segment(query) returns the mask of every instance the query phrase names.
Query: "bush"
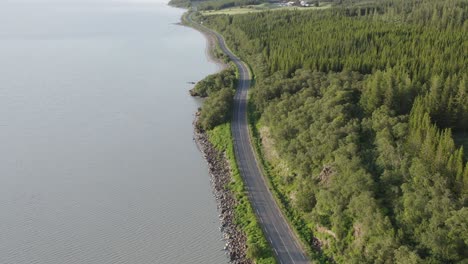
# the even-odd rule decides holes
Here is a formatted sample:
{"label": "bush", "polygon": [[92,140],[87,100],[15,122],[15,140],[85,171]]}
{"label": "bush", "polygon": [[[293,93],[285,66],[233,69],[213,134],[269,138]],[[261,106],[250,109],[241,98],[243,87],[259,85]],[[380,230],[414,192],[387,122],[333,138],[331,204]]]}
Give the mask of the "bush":
{"label": "bush", "polygon": [[223,89],[234,89],[236,84],[236,74],[235,70],[233,66],[232,66],[218,73],[210,75],[206,77],[202,80],[198,82],[195,86],[190,92],[192,96],[207,97]]}
{"label": "bush", "polygon": [[224,123],[229,121],[231,116],[234,92],[234,90],[230,89],[223,89],[216,92],[209,97],[205,102],[201,109],[198,125],[202,128],[206,130],[210,130],[216,126]]}

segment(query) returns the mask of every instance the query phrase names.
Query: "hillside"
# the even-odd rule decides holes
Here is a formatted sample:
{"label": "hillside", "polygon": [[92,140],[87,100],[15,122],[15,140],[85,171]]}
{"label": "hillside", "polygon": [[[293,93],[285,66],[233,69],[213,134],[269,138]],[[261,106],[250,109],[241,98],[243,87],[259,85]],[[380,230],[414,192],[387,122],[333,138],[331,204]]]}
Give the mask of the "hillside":
{"label": "hillside", "polygon": [[468,134],[468,21],[468,2],[461,0],[434,1],[385,0],[376,2],[358,2],[320,11],[291,11],[259,12],[250,14],[198,16],[205,24],[224,35],[229,46],[251,66],[256,78],[250,98],[253,129],[259,140],[270,178],[290,217],[304,240],[313,248],[320,248],[328,260],[343,263],[465,263],[468,259],[468,167],[462,145]]}

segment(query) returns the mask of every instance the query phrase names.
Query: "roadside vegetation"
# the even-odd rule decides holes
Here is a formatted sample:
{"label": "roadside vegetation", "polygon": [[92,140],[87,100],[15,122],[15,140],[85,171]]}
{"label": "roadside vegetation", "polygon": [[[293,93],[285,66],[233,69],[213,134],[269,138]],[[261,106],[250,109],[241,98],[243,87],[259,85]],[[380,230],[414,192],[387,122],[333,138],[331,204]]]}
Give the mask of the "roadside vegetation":
{"label": "roadside vegetation", "polygon": [[262,12],[249,14],[203,16],[203,22],[224,35],[229,47],[250,64],[256,77],[256,84],[250,94],[251,118],[267,171],[277,196],[302,239],[314,250],[320,248],[325,256],[317,255],[322,263],[330,259],[337,263],[465,263],[468,259],[468,166],[463,147],[468,129],[468,34],[468,3],[462,0],[421,0],[417,1],[385,0],[377,3],[356,1],[352,4],[325,10],[305,12],[295,11]]}
{"label": "roadside vegetation", "polygon": [[258,222],[247,195],[246,189],[239,171],[234,153],[233,139],[231,133],[231,124],[228,122],[211,129],[208,133],[211,143],[220,151],[225,153],[228,159],[231,169],[232,179],[233,179],[229,187],[232,192],[233,192],[238,203],[236,206],[236,223],[245,233],[247,237],[247,257],[258,264],[272,264],[276,263],[273,253],[268,243]]}
{"label": "roadside vegetation", "polygon": [[245,234],[247,238],[247,257],[258,264],[275,264],[276,262],[271,249],[258,222],[250,202],[236,162],[230,124],[235,84],[235,69],[232,65],[229,68],[219,73],[209,76],[197,84],[194,89],[194,94],[208,96],[201,109],[197,125],[201,129],[207,132],[210,140],[217,150],[225,154],[228,160],[230,166],[232,181],[228,187],[234,195],[237,202],[235,209],[235,214],[236,224]]}
{"label": "roadside vegetation", "polygon": [[206,77],[202,80],[198,82],[195,86],[190,92],[192,96],[207,97],[212,95],[221,90],[225,89],[234,90],[236,86],[237,81],[236,70],[234,65],[230,64],[228,68],[225,69],[218,73],[213,74]]}
{"label": "roadside vegetation", "polygon": [[197,125],[204,130],[210,130],[217,126],[230,121],[233,104],[233,99],[237,77],[236,74],[235,66],[231,65],[228,68],[218,73],[210,75],[205,78],[196,84],[194,88],[190,92],[192,96],[208,97],[207,98],[200,110],[200,114]]}
{"label": "roadside vegetation", "polygon": [[225,154],[230,166],[230,171],[232,178],[232,182],[227,186],[232,192],[237,203],[235,207],[235,217],[236,225],[246,234],[247,258],[258,264],[275,264],[277,263],[270,246],[266,239],[248,198],[246,189],[239,171],[234,153],[234,149],[230,123],[232,115],[233,99],[238,78],[237,73],[237,69],[233,63],[229,62],[228,58],[220,49],[216,42],[211,48],[213,49],[215,58],[229,65],[222,71],[208,76],[196,84],[190,92],[192,96],[199,96],[206,99],[200,110],[199,116],[197,124],[198,128],[207,133],[210,141],[217,150]]}

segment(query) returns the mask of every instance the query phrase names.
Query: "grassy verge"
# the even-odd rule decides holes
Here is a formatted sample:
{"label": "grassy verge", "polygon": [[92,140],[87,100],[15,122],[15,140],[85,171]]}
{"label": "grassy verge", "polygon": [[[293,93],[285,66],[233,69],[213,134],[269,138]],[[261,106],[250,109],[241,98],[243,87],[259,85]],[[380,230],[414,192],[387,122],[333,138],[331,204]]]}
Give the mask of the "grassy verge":
{"label": "grassy verge", "polygon": [[[225,152],[231,166],[233,180],[229,187],[233,192],[238,202],[236,209],[236,222],[245,233],[247,237],[248,257],[255,261],[255,263],[276,263],[270,246],[267,242],[248,198],[242,178],[238,169],[235,157],[231,132],[230,124],[224,124],[214,128],[208,132],[211,143],[220,151]],[[254,144],[257,154],[265,175],[276,199],[278,204],[286,216],[289,223],[294,229],[303,243],[303,245],[311,245],[313,236],[311,231],[301,217],[299,213],[290,206],[288,200],[281,193],[278,189],[278,185],[273,182],[270,176],[270,169],[269,165],[263,157],[260,138],[255,127],[255,119],[250,116],[249,120],[253,122],[250,126]],[[314,251],[308,246],[304,246],[310,256],[321,263],[325,263],[324,258],[318,253]],[[251,78],[251,85],[255,84],[254,73],[250,66],[246,64]],[[206,33],[211,34],[195,23],[190,23],[185,19],[185,23],[197,28]],[[217,42],[214,48],[221,50]],[[249,108],[249,115],[253,112]]]}
{"label": "grassy verge", "polygon": [[[232,181],[229,187],[238,202],[235,212],[236,223],[245,233],[247,237],[247,257],[251,259],[258,264],[277,263],[274,257],[271,247],[267,241],[248,198],[247,192],[238,168],[235,156],[230,124],[226,123],[218,126],[208,132],[210,142],[215,146],[217,150],[225,152],[231,167]],[[212,34],[204,28],[195,23],[190,23],[186,17],[191,13],[186,13],[183,18],[184,24],[191,26],[207,34]],[[223,54],[217,42],[211,44],[211,49],[214,54]],[[251,84],[254,85],[254,74],[250,66],[246,64],[251,78]],[[264,159],[260,159],[264,168]],[[275,195],[280,192],[274,191]],[[284,205],[280,202],[277,204]],[[236,75],[238,78],[238,71]],[[283,210],[285,210],[283,205]]]}
{"label": "grassy verge", "polygon": [[260,225],[257,220],[256,216],[248,198],[244,183],[240,174],[237,164],[234,152],[233,140],[231,133],[231,126],[229,123],[225,123],[216,127],[208,132],[209,138],[211,142],[217,150],[225,153],[231,168],[232,180],[228,187],[234,195],[237,202],[235,213],[236,224],[245,232],[247,239],[247,257],[249,258],[258,264],[271,264],[276,263],[274,256],[269,244],[266,239]]}
{"label": "grassy verge", "polygon": [[266,159],[263,151],[263,147],[261,141],[261,137],[259,133],[259,120],[254,114],[254,108],[251,102],[249,100],[248,111],[248,116],[251,139],[252,144],[254,145],[255,153],[257,159],[260,163],[264,177],[266,177],[269,188],[272,192],[275,199],[281,210],[286,217],[289,224],[293,229],[298,237],[301,241],[303,247],[314,262],[315,263],[328,263],[328,259],[321,253],[311,247],[313,243],[313,233],[306,223],[303,219],[301,213],[292,206],[290,200],[280,191],[280,187],[279,185],[273,176],[272,167]]}
{"label": "grassy verge", "polygon": [[[235,155],[230,123],[225,123],[215,127],[207,132],[210,141],[217,150],[225,153],[229,163],[231,171],[232,180],[228,187],[232,192],[237,202],[235,209],[235,219],[238,226],[245,234],[247,238],[247,257],[257,264],[275,264],[277,263],[272,250],[265,236],[252,207],[246,191],[244,183],[237,165]],[[214,36],[204,28],[195,23],[190,23],[186,17],[192,13],[188,12],[183,15],[182,20],[183,24],[193,27],[211,36],[211,40],[210,49],[211,55],[225,62],[230,60],[222,51],[219,45]],[[236,69],[236,78],[240,76]]]}

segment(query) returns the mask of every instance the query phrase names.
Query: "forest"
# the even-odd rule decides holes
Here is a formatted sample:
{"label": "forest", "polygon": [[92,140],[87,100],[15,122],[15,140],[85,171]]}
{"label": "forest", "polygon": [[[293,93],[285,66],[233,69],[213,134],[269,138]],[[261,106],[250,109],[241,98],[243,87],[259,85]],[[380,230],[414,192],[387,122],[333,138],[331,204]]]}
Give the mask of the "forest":
{"label": "forest", "polygon": [[[250,92],[252,130],[259,136],[271,181],[284,206],[291,209],[289,215],[303,240],[314,250],[320,250],[318,261],[324,263],[468,263],[468,162],[462,145],[468,138],[468,2],[464,0],[383,0],[378,2],[358,1],[326,10],[302,11],[286,10],[237,15],[197,16],[205,24],[223,34],[229,46],[250,65],[255,75],[255,85]],[[232,89],[225,89],[223,93],[220,97],[232,96]],[[206,126],[207,130],[227,119]],[[226,106],[219,111],[231,111]]]}

